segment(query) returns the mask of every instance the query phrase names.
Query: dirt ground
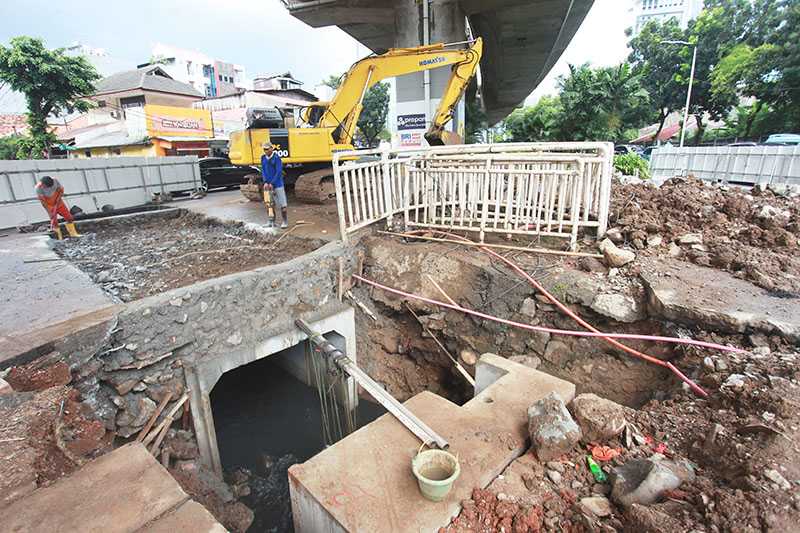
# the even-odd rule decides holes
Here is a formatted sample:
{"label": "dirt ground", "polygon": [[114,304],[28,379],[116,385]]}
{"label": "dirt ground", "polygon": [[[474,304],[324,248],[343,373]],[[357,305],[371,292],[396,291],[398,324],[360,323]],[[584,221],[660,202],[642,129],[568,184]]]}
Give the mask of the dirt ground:
{"label": "dirt ground", "polygon": [[68,239],[57,244],[56,251],[88,274],[109,293],[123,301],[130,301],[192,284],[196,282],[286,261],[314,250],[325,243],[320,240],[293,237],[288,230],[281,230],[272,236],[246,230],[242,224],[222,223],[195,213],[186,212],[175,218],[152,220],[137,224],[112,226],[93,233],[87,233],[80,239]]}
{"label": "dirt ground", "polygon": [[612,192],[610,225],[619,229],[624,243],[632,245],[641,255],[670,255],[670,243],[687,234],[697,233],[702,236],[701,241],[681,248],[672,247],[672,253],[700,265],[725,270],[768,290],[795,296],[800,295],[800,249],[797,242],[800,237],[800,197],[789,198],[756,188],[750,191],[734,187],[711,186],[693,177],[672,179],[657,187],[647,183],[626,185],[615,183]]}

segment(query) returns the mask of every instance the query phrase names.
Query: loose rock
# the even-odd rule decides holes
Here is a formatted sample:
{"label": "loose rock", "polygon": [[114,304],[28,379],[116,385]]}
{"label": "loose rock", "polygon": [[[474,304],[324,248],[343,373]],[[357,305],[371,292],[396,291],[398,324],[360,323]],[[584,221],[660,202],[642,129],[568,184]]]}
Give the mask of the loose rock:
{"label": "loose rock", "polygon": [[582,498],[579,503],[581,510],[586,511],[597,517],[603,517],[610,516],[612,513],[611,503],[607,498],[600,496]]}
{"label": "loose rock", "polygon": [[693,467],[686,461],[670,461],[662,459],[658,454],[648,459],[634,459],[612,470],[612,499],[625,507],[635,504],[650,504],[659,500],[665,491],[677,489],[685,481],[692,481],[695,477]]}
{"label": "loose rock", "polygon": [[584,440],[594,442],[604,442],[618,435],[624,430],[626,423],[624,407],[612,401],[599,397],[594,394],[589,393],[576,396],[570,406],[576,421],[581,428]]}
{"label": "loose rock", "polygon": [[542,461],[549,461],[557,458],[571,449],[581,439],[581,431],[579,426],[575,423],[560,397],[551,392],[548,396],[534,403],[528,410],[528,430],[531,438],[532,446],[538,458]]}
{"label": "loose rock", "polygon": [[610,267],[620,268],[634,260],[636,256],[633,252],[618,248],[610,239],[605,239],[599,244],[600,249],[604,256],[606,264]]}

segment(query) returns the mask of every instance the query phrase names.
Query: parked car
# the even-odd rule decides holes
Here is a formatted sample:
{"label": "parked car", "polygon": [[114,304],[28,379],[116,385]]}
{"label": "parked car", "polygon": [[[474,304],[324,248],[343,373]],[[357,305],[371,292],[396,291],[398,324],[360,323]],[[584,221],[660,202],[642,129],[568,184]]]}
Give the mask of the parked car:
{"label": "parked car", "polygon": [[781,134],[773,134],[769,136],[765,143],[767,145],[778,145],[791,146],[800,145],[800,134],[783,133]]}
{"label": "parked car", "polygon": [[729,147],[754,147],[759,145],[755,142],[745,141],[739,141],[741,142],[736,142],[728,144]]}
{"label": "parked car", "polygon": [[653,151],[659,147],[657,146],[648,146],[643,149],[639,155],[644,159],[648,161],[650,160]]}
{"label": "parked car", "polygon": [[615,154],[622,155],[626,154],[633,153],[641,155],[641,148],[637,146],[633,145],[625,144],[616,145],[614,150]]}
{"label": "parked car", "polygon": [[233,165],[229,159],[221,157],[207,157],[199,159],[199,164],[202,183],[201,188],[204,190],[227,187],[237,187],[242,184],[247,182],[246,176],[253,174],[260,174],[260,170],[256,167],[252,166],[241,166]]}

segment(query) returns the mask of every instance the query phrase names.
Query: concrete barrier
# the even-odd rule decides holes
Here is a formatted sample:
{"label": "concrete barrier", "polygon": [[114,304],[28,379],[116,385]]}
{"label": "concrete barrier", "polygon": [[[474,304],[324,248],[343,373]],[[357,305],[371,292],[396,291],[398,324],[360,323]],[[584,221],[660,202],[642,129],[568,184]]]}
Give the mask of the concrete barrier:
{"label": "concrete barrier", "polygon": [[110,205],[117,209],[143,205],[151,200],[153,193],[161,193],[196,189],[201,179],[196,156],[147,158],[143,157],[128,157],[79,159],[0,161],[0,229],[47,221],[47,216],[37,200],[34,189],[38,179],[45,175],[49,175],[59,180],[65,189],[65,200],[70,207],[76,205],[87,213],[99,212],[104,205]]}

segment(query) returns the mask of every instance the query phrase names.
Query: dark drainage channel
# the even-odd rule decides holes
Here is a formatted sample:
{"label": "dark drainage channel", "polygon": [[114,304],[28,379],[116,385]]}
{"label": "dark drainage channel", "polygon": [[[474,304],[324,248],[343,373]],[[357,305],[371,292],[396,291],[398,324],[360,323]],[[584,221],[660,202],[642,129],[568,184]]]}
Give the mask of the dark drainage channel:
{"label": "dark drainage channel", "polygon": [[[247,532],[256,533],[268,532],[281,533],[293,531],[287,471],[292,464],[304,462],[324,449],[320,403],[317,390],[300,381],[276,363],[280,356],[276,354],[225,373],[211,392],[211,400],[218,445],[227,482],[236,483],[246,479],[251,493],[240,499],[255,512],[255,520]],[[359,403],[357,427],[365,425],[386,412],[380,405],[360,399]]]}

